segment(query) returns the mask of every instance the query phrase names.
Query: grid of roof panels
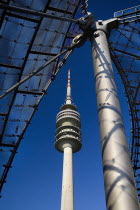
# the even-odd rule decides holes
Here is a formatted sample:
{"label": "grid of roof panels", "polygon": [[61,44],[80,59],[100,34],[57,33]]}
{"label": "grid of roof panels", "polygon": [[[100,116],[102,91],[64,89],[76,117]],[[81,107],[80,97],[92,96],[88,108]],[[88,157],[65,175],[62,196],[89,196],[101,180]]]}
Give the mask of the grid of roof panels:
{"label": "grid of roof panels", "polygon": [[[4,9],[0,9],[0,82],[0,95],[19,81],[37,69],[63,50],[71,41],[73,36],[76,35],[76,31],[79,30],[75,25],[68,22],[49,18],[43,18],[38,16],[26,14]],[[25,131],[38,105],[45,93],[45,88],[53,73],[57,66],[59,59],[57,59],[33,77],[24,83],[16,89],[0,100],[0,190],[1,190],[12,162]],[[1,3],[39,11],[56,16],[60,16],[70,18],[74,17],[81,1],[79,0],[11,0],[3,0]]]}
{"label": "grid of roof panels", "polygon": [[129,140],[131,156],[132,163],[134,171],[134,174],[136,182],[136,186],[138,191],[139,198],[140,200],[140,15],[139,17],[140,11],[140,6],[135,7],[115,13],[115,17],[119,18],[121,23],[118,29],[114,29],[111,33],[109,40],[110,44],[111,55],[114,63],[116,66],[122,80],[125,90],[128,101],[132,127],[131,128],[131,139]]}

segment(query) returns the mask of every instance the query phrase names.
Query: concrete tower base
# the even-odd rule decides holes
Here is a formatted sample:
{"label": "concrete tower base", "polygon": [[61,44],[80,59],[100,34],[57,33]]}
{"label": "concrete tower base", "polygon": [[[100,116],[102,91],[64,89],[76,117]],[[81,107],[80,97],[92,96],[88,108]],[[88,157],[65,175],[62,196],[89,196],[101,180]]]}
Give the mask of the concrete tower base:
{"label": "concrete tower base", "polygon": [[72,161],[72,148],[70,147],[65,147],[64,150],[63,168],[63,172],[62,185],[62,189],[61,206],[61,210],[74,210],[73,197],[73,178]]}

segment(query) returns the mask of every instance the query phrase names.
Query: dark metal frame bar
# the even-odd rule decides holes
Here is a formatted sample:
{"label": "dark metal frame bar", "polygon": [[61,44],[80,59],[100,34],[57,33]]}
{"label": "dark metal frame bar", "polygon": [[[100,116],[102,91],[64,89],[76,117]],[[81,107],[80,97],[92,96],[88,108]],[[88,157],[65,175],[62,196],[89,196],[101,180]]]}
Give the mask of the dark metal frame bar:
{"label": "dark metal frame bar", "polygon": [[124,51],[121,50],[114,47],[110,47],[110,49],[120,52],[124,54],[129,55],[138,60],[140,60],[140,56],[135,55],[131,53]]}
{"label": "dark metal frame bar", "polygon": [[[118,16],[117,17],[117,18],[124,17],[135,14],[140,13],[140,10],[136,10],[133,12],[128,13]],[[132,9],[138,7],[136,6],[137,7],[132,7],[127,9],[118,11],[114,13],[115,15],[115,13],[120,12],[127,11],[128,9]],[[139,6],[139,5],[138,4],[138,6]]]}
{"label": "dark metal frame bar", "polygon": [[25,20],[32,22],[38,23],[40,21],[36,19],[35,19],[25,16],[13,13],[9,12],[6,11],[5,14],[6,15],[17,18]]}
{"label": "dark metal frame bar", "polygon": [[16,69],[21,70],[22,68],[23,67],[15,66],[13,65],[0,63],[0,66],[3,67]]}
{"label": "dark metal frame bar", "polygon": [[18,7],[5,4],[1,4],[0,2],[0,9],[6,9],[11,11],[23,13],[27,14],[41,17],[54,19],[58,20],[65,21],[72,23],[76,23],[74,24],[78,23],[78,20],[68,18],[59,16],[56,16],[44,13],[45,12],[41,12],[29,9]]}

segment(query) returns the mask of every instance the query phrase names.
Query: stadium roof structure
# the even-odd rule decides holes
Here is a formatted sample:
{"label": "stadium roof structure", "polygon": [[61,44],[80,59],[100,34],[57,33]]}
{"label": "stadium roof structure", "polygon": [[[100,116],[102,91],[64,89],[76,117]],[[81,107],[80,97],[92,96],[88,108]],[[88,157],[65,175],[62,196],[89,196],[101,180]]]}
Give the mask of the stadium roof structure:
{"label": "stadium roof structure", "polygon": [[120,23],[118,29],[113,29],[109,38],[109,45],[112,58],[115,65],[120,76],[125,89],[125,92],[129,106],[129,110],[131,121],[131,138],[129,142],[131,157],[132,164],[138,192],[139,200],[140,198],[140,52],[140,13],[140,6],[135,7],[131,8],[114,13],[114,17],[119,19]]}
{"label": "stadium roof structure", "polygon": [[[71,21],[74,16],[78,17],[76,14],[78,7],[79,9],[78,14],[82,16],[80,7],[81,1],[67,0],[63,1],[59,0],[24,0],[26,1],[19,0],[15,1],[11,0],[4,0],[0,6],[0,25],[1,29],[0,34],[0,43],[1,47],[0,54],[0,79],[1,83],[0,88],[0,96],[11,87],[16,84],[41,66],[45,64],[64,50],[68,51],[64,57],[59,58],[59,57],[52,62],[27,81],[15,89],[0,100],[0,190],[1,190],[12,162],[25,131],[31,120],[33,115],[37,108],[40,101],[45,94],[48,87],[54,79],[55,75],[68,57],[72,50],[67,50],[67,46],[71,43],[71,41],[77,34],[79,27],[72,22]],[[24,12],[17,12],[17,7],[23,8]],[[35,11],[35,15],[30,12],[28,15],[29,10]],[[5,7],[7,6],[12,6],[12,9]],[[48,16],[43,17],[44,14]],[[57,20],[56,17],[60,17]]]}
{"label": "stadium roof structure", "polygon": [[[33,0],[2,0],[0,6],[0,43],[1,47],[0,52],[0,79],[1,83],[0,88],[0,162],[0,190],[1,190],[18,147],[29,124],[42,98],[46,93],[47,89],[53,80],[55,76],[76,45],[71,44],[74,37],[82,32],[79,26],[79,18],[87,14],[86,8],[88,3],[83,0]],[[123,83],[128,101],[132,125],[131,131],[132,136],[129,142],[132,162],[138,191],[140,192],[140,73],[139,69],[140,61],[140,57],[139,53],[140,47],[140,6],[139,6],[117,12],[113,15],[118,21],[118,27],[112,30],[108,37],[111,56]],[[14,89],[10,89],[13,85]],[[29,79],[25,80],[26,76]]]}

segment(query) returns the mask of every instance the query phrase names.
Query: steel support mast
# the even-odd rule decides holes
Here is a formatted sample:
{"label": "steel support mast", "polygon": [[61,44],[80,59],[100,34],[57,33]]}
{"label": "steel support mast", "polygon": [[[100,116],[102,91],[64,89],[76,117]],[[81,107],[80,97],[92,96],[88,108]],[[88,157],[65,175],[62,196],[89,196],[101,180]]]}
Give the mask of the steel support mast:
{"label": "steel support mast", "polygon": [[94,67],[94,74],[96,86],[97,103],[98,109],[98,114],[100,130],[100,134],[102,153],[103,170],[104,176],[104,181],[106,197],[106,204],[108,210],[139,210],[138,198],[137,195],[133,173],[127,141],[120,106],[118,95],[113,72],[107,38],[108,28],[113,27],[117,21],[112,19],[107,21],[99,21],[95,23],[92,29],[91,41],[92,47],[92,51]]}

